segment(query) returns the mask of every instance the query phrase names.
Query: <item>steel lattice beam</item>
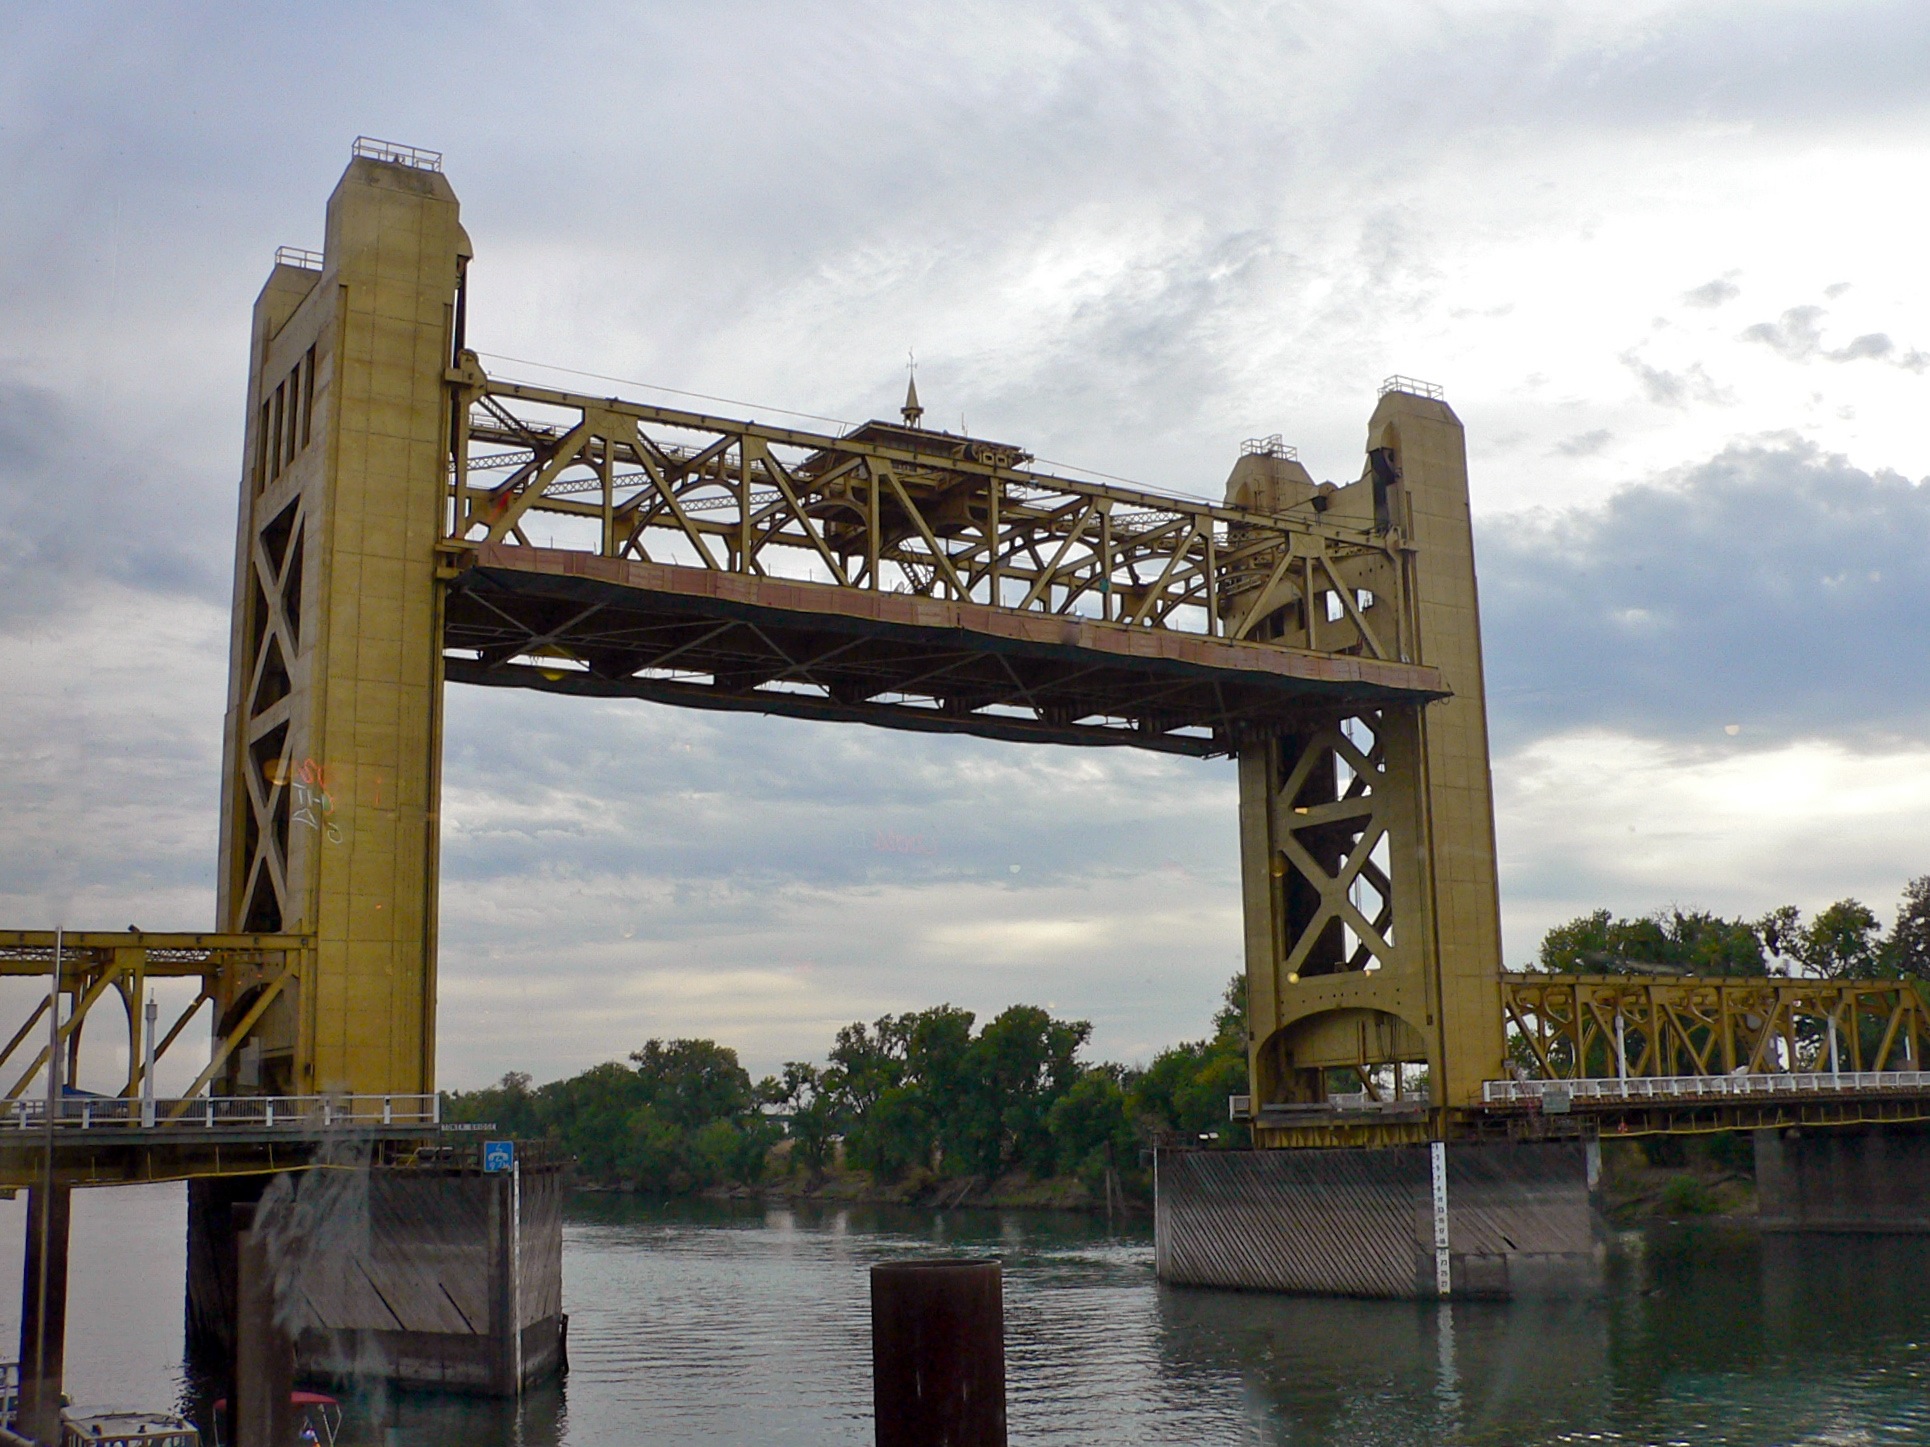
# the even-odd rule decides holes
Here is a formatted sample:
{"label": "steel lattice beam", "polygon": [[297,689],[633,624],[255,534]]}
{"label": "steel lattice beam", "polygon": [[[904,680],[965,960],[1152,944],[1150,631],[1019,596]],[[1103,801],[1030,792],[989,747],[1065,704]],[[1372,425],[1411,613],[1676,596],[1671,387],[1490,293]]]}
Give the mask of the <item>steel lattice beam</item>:
{"label": "steel lattice beam", "polygon": [[1315,713],[1442,697],[1439,672],[1414,661],[1402,596],[1401,531],[1389,521],[1317,509],[1262,512],[1044,474],[1017,448],[877,421],[839,437],[489,379],[469,356],[452,374],[460,422],[451,468],[446,677],[463,681],[1040,741],[1126,745],[1193,754],[1217,754]]}

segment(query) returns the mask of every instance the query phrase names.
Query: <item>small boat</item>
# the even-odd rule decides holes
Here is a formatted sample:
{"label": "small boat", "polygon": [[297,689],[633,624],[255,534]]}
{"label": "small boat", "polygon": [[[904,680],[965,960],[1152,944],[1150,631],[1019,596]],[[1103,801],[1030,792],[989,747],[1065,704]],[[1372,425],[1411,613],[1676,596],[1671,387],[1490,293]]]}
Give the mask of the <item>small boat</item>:
{"label": "small boat", "polygon": [[69,1409],[63,1415],[62,1447],[200,1447],[201,1439],[197,1429],[185,1419],[171,1413],[130,1410],[80,1411]]}
{"label": "small boat", "polygon": [[[303,1447],[336,1447],[342,1421],[342,1410],[338,1399],[324,1393],[296,1390],[289,1395],[295,1426],[295,1441]],[[222,1447],[222,1429],[228,1410],[228,1399],[222,1398],[213,1403],[214,1447]],[[199,1447],[197,1440],[186,1447]]]}

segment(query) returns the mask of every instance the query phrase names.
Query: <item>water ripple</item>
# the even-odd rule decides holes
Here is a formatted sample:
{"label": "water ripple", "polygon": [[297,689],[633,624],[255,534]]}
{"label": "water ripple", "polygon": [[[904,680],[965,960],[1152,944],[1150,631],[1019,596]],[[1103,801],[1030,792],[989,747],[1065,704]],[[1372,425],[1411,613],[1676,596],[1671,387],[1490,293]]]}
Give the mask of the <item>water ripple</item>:
{"label": "water ripple", "polygon": [[1166,1288],[1155,1282],[1149,1233],[1047,1214],[737,1208],[585,1198],[574,1207],[564,1238],[573,1371],[564,1388],[536,1395],[521,1409],[421,1400],[407,1407],[396,1440],[554,1447],[688,1447],[724,1443],[854,1447],[871,1441],[868,1266],[908,1255],[995,1254],[1004,1262],[1009,1410],[1014,1443],[1215,1444],[1262,1447],[1381,1447],[1597,1443],[1721,1447],[1930,1443],[1930,1395],[1924,1391],[1930,1303],[1913,1283],[1926,1280],[1930,1243],[1912,1240],[1774,1243],[1717,1234],[1656,1237],[1618,1258],[1606,1293],[1594,1300],[1500,1304],[1315,1300]]}

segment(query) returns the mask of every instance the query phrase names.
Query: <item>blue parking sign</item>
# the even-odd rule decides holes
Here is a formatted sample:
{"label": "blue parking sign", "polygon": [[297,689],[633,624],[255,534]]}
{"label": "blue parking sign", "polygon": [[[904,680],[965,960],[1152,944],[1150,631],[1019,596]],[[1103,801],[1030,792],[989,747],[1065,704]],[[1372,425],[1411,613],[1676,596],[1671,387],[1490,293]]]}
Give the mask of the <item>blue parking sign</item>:
{"label": "blue parking sign", "polygon": [[515,1163],[515,1147],[513,1141],[504,1140],[500,1141],[486,1141],[483,1145],[483,1170],[487,1173],[496,1173],[512,1171]]}

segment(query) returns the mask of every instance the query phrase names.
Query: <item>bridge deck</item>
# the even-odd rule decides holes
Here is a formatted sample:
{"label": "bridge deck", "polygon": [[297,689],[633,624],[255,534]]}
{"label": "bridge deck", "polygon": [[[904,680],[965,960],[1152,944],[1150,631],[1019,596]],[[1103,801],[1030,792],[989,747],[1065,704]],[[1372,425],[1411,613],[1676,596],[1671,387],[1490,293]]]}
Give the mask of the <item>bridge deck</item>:
{"label": "bridge deck", "polygon": [[1293,723],[1311,711],[1437,698],[1446,692],[1437,670],[1421,665],[940,599],[606,557],[573,550],[486,544],[466,554],[449,593],[445,629],[449,680],[602,696],[631,696],[678,704],[1033,741],[1122,744],[1201,755],[1227,752],[1240,736]]}

